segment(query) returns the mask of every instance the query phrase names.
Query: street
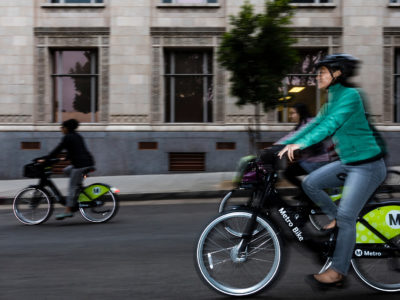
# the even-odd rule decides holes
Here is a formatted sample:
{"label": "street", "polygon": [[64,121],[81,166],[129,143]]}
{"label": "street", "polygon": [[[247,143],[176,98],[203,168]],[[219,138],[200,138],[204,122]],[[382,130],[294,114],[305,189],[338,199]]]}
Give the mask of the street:
{"label": "street", "polygon": [[[53,216],[44,224],[37,226],[25,226],[17,221],[9,206],[1,208],[0,226],[1,254],[0,299],[125,299],[227,299],[208,288],[203,284],[195,271],[193,257],[195,240],[200,231],[217,211],[217,199],[194,199],[177,201],[150,201],[138,203],[130,202],[122,203],[119,214],[107,224],[90,224],[78,214],[71,219],[57,222]],[[318,299],[322,296],[326,299],[398,299],[399,295],[375,292],[362,284],[351,273],[349,288],[316,294],[304,282],[304,275],[318,271],[319,264],[310,253],[300,250],[291,243],[286,243],[291,256],[284,273],[276,284],[258,295],[256,299]]]}

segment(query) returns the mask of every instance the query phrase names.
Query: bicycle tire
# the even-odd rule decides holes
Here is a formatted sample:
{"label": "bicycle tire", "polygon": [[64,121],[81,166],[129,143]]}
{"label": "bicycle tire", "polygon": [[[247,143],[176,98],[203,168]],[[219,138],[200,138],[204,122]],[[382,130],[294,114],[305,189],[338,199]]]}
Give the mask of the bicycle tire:
{"label": "bicycle tire", "polygon": [[384,257],[386,258],[378,257],[356,258],[352,259],[351,263],[355,272],[360,280],[371,288],[375,290],[386,292],[400,292],[400,254],[396,257]]}
{"label": "bicycle tire", "polygon": [[83,217],[88,221],[95,223],[103,223],[107,222],[113,218],[117,214],[119,207],[119,201],[117,196],[111,189],[108,185],[100,183],[96,183],[88,186],[84,188],[85,192],[91,189],[98,188],[101,192],[96,196],[96,192],[91,194],[86,193],[84,197],[87,199],[87,195],[92,198],[87,201],[86,200],[87,206],[82,205],[79,202],[79,210]]}
{"label": "bicycle tire", "polygon": [[200,276],[205,283],[214,290],[222,294],[234,296],[247,296],[256,294],[272,284],[278,275],[282,260],[282,242],[280,237],[269,221],[259,216],[256,219],[257,224],[253,236],[245,253],[239,254],[237,250],[242,237],[230,234],[226,229],[227,223],[229,228],[234,228],[238,232],[243,232],[247,222],[253,214],[249,211],[230,211],[220,215],[209,223],[202,232],[198,240],[195,253],[195,262],[196,268]]}
{"label": "bicycle tire", "polygon": [[40,224],[44,222],[49,218],[52,213],[53,209],[53,204],[50,196],[47,191],[41,188],[37,187],[29,187],[20,191],[15,197],[13,201],[13,212],[17,219],[24,224],[29,225],[36,225]]}

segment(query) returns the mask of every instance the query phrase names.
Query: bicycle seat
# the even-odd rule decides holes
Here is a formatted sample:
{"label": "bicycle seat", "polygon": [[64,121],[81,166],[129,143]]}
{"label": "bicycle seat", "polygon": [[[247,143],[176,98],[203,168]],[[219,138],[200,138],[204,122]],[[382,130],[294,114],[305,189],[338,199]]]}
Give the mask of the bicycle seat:
{"label": "bicycle seat", "polygon": [[97,169],[94,167],[88,167],[88,168],[84,170],[83,175],[87,175],[87,174],[95,171]]}

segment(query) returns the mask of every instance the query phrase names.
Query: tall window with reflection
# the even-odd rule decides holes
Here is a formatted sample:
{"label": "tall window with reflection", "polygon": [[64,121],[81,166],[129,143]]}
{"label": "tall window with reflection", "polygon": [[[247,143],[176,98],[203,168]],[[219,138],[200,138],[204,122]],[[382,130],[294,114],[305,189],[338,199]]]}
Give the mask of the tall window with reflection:
{"label": "tall window with reflection", "polygon": [[212,122],[213,106],[213,67],[212,50],[165,50],[165,118],[166,122]]}
{"label": "tall window with reflection", "polygon": [[72,118],[74,118],[82,122],[96,122],[98,109],[97,90],[98,78],[97,51],[93,50],[55,50],[53,53],[53,89],[54,93],[53,98],[54,122],[60,122]]}
{"label": "tall window with reflection", "polygon": [[400,122],[400,49],[396,49],[395,54],[395,58],[394,79],[395,87],[394,96],[394,108],[393,106],[394,114],[394,122]]}
{"label": "tall window with reflection", "polygon": [[322,104],[326,102],[327,97],[326,92],[319,90],[317,86],[316,79],[317,71],[315,65],[317,62],[327,54],[327,49],[299,49],[298,52],[300,59],[298,64],[294,66],[293,70],[284,80],[284,90],[292,99],[278,107],[278,120],[281,122],[288,122],[287,108],[298,102],[306,104],[311,114],[315,116]]}

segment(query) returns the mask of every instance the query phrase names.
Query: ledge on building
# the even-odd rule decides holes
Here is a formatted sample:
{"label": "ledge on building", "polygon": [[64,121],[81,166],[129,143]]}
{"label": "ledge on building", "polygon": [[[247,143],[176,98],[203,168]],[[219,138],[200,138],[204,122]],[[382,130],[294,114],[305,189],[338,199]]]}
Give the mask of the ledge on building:
{"label": "ledge on building", "polygon": [[103,3],[77,3],[79,4],[71,3],[43,3],[39,5],[42,8],[86,8],[105,8],[105,4]]}
{"label": "ledge on building", "polygon": [[157,8],[219,8],[221,4],[217,3],[159,3],[158,5],[157,3]]}
{"label": "ledge on building", "polygon": [[389,3],[387,6],[390,8],[400,8],[400,3]]}
{"label": "ledge on building", "polygon": [[222,34],[226,32],[226,28],[224,27],[151,27],[150,30],[150,34],[154,36],[166,36],[170,35],[174,36],[181,35],[185,36],[189,34],[197,36],[198,35],[218,35]]}
{"label": "ledge on building", "polygon": [[297,8],[301,9],[302,8],[335,8],[337,5],[334,3],[291,3],[290,5]]}
{"label": "ledge on building", "polygon": [[64,36],[71,35],[69,36],[73,36],[80,35],[78,36],[87,35],[110,35],[110,28],[108,27],[34,27],[34,35],[37,36],[47,36],[56,35],[56,36],[61,34]]}

